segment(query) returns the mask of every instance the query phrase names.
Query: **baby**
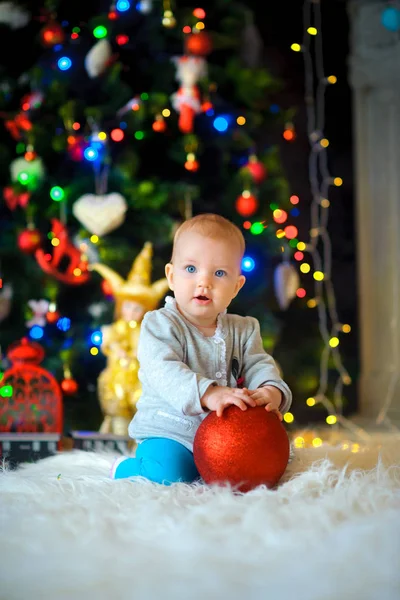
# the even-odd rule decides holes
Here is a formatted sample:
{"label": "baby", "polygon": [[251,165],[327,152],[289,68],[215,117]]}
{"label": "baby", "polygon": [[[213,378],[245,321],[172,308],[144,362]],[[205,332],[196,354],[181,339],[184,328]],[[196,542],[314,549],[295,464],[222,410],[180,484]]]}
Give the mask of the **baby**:
{"label": "baby", "polygon": [[142,322],[138,348],[139,376],[142,386],[142,394],[137,404],[137,411],[129,426],[129,435],[138,442],[135,458],[120,457],[113,465],[111,475],[115,479],[141,476],[157,483],[192,482],[200,477],[193,460],[193,442],[198,427],[209,412],[214,410],[219,417],[227,406],[235,405],[244,411],[250,407],[265,405],[266,410],[275,412],[281,418],[291,405],[291,391],[281,378],[273,359],[264,351],[258,322],[255,318],[229,314],[225,311],[245,283],[245,278],[241,273],[241,263],[245,248],[245,242],[239,227],[217,214],[201,214],[184,222],[175,234],[171,261],[165,267],[166,277],[176,299],[167,296],[165,308],[147,312]]}

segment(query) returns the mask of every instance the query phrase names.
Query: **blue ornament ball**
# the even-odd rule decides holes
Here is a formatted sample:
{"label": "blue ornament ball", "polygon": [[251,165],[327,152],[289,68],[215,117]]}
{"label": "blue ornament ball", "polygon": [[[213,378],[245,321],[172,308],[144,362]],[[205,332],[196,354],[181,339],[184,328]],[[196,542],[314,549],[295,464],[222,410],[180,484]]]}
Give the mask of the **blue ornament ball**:
{"label": "blue ornament ball", "polygon": [[388,7],[383,10],[381,17],[381,22],[384,27],[390,31],[395,32],[400,31],[400,10],[395,7]]}

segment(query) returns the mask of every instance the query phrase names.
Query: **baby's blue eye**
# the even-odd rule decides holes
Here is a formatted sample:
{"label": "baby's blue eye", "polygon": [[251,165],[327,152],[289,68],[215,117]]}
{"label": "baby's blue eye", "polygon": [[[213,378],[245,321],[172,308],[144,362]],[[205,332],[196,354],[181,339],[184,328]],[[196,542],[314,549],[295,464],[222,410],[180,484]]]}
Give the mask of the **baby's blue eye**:
{"label": "baby's blue eye", "polygon": [[192,265],[189,265],[186,267],[186,271],[189,273],[195,273],[196,271],[196,267]]}
{"label": "baby's blue eye", "polygon": [[215,273],[216,277],[219,277],[220,278],[227,274],[226,273],[224,270],[217,270]]}

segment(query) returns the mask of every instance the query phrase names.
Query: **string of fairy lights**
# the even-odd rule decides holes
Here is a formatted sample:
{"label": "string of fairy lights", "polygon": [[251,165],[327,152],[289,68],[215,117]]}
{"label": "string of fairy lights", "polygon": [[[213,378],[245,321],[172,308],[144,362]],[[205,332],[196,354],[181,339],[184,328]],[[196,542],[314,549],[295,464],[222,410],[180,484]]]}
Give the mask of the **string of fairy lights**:
{"label": "string of fairy lights", "polygon": [[[335,292],[332,281],[332,262],[331,239],[327,228],[330,204],[329,191],[332,186],[340,187],[344,181],[339,177],[335,177],[330,173],[328,165],[328,153],[329,141],[324,135],[325,121],[325,96],[328,88],[336,83],[337,79],[335,75],[326,75],[324,67],[321,8],[319,0],[305,0],[303,7],[303,20],[304,32],[302,44],[293,43],[291,47],[293,51],[302,53],[304,66],[305,100],[307,123],[307,133],[310,146],[309,159],[309,181],[312,198],[310,213],[310,222],[309,241],[302,244],[302,249],[310,255],[314,267],[304,260],[299,266],[301,273],[310,273],[313,267],[314,298],[308,299],[307,306],[317,309],[319,329],[324,345],[320,356],[319,385],[315,395],[305,400],[308,406],[323,405],[328,414],[326,420],[327,424],[334,426],[341,425],[363,439],[369,439],[368,433],[343,416],[343,388],[351,384],[351,378],[343,363],[340,351],[340,335],[351,331],[351,325],[341,323],[337,312]],[[328,396],[329,377],[334,364],[336,380],[334,384],[333,397]],[[320,445],[323,441],[316,437],[312,442],[314,446]],[[299,446],[305,443],[300,437],[297,441]]]}

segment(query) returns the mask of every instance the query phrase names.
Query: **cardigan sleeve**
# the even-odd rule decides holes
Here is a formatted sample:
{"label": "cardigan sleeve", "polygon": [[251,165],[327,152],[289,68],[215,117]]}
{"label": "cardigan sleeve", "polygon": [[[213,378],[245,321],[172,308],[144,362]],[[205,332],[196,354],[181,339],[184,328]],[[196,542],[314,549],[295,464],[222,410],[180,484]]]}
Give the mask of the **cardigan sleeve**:
{"label": "cardigan sleeve", "polygon": [[245,334],[246,338],[244,348],[244,357],[243,373],[245,387],[252,390],[263,386],[270,385],[277,387],[282,393],[282,402],[280,408],[280,412],[287,412],[291,406],[292,398],[292,394],[290,389],[280,376],[278,369],[274,360],[264,349],[260,332],[260,328],[258,320],[252,317],[246,317],[247,325]]}

